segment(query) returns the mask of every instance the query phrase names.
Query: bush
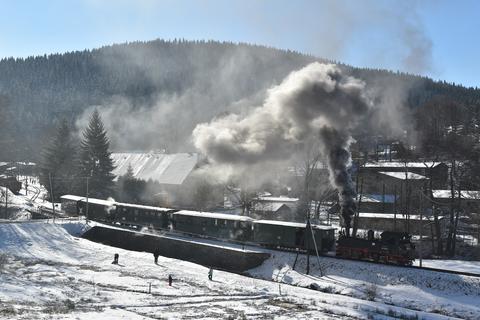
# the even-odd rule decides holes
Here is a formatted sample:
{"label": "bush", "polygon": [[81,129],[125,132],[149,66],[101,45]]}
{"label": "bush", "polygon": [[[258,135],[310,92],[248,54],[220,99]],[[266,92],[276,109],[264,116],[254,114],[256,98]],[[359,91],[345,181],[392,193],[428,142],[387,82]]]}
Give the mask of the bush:
{"label": "bush", "polygon": [[75,309],[75,304],[72,300],[68,299],[67,299],[65,300],[64,301],[64,305],[66,309],[70,311]]}
{"label": "bush", "polygon": [[8,256],[6,254],[2,253],[0,253],[0,269],[1,271],[8,262]]}
{"label": "bush", "polygon": [[366,297],[366,298],[371,301],[374,301],[377,296],[377,292],[378,288],[377,285],[373,284],[372,284],[368,286],[367,287],[365,291]]}

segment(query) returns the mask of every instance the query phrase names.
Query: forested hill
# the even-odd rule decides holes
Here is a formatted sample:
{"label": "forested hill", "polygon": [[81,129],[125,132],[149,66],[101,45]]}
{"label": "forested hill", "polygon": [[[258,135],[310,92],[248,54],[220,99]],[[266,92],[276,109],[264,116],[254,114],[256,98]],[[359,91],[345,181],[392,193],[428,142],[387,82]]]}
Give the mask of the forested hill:
{"label": "forested hill", "polygon": [[[129,148],[141,149],[165,147],[172,151],[188,148],[189,135],[196,123],[209,120],[219,114],[232,111],[260,100],[265,89],[278,82],[291,71],[300,68],[313,61],[324,61],[315,57],[294,52],[254,45],[198,41],[171,41],[155,40],[102,47],[98,49],[40,56],[23,59],[8,58],[0,60],[0,161],[12,159],[38,159],[39,151],[60,119],[65,118],[73,124],[91,106],[103,106],[114,121],[118,105],[118,114],[123,116],[137,110],[141,111],[137,120],[155,122],[155,126],[149,129],[155,138],[140,139],[131,133],[128,142],[122,143],[123,135],[113,133],[112,142],[114,148],[121,149]],[[426,78],[380,70],[360,69],[342,65],[352,74],[376,85],[408,87],[405,103],[413,110],[436,99],[449,100],[466,107],[477,116],[480,103],[480,90],[431,80]],[[144,112],[150,108],[155,109],[155,116],[146,116]],[[107,129],[115,127],[115,123],[107,123]]]}

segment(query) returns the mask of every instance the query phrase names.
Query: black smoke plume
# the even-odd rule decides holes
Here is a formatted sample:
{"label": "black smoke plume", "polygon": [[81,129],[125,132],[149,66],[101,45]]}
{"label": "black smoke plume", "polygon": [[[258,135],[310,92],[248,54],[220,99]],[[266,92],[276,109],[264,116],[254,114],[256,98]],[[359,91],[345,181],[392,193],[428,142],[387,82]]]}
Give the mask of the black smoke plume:
{"label": "black smoke plume", "polygon": [[327,158],[330,178],[330,182],[338,191],[341,218],[344,224],[347,236],[349,236],[349,231],[351,227],[351,221],[356,209],[355,199],[356,195],[355,189],[350,175],[348,169],[351,162],[351,157],[349,147],[352,139],[349,135],[343,132],[340,132],[333,128],[325,127],[320,130],[320,137],[323,143],[323,153]]}

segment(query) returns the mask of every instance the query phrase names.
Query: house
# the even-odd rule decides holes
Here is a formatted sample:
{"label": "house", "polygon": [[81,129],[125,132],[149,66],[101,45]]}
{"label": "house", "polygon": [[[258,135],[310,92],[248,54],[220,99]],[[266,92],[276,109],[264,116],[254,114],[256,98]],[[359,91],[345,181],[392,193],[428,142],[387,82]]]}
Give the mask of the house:
{"label": "house", "polygon": [[[200,164],[200,159],[198,154],[194,153],[179,153],[175,154],[155,153],[111,153],[115,168],[113,173],[118,180],[118,177],[126,174],[130,165],[133,170],[133,174],[135,178],[146,181],[151,181],[155,189],[148,192],[154,192],[153,199],[150,199],[154,204],[167,207],[172,207],[195,208],[199,207],[196,197],[204,180],[201,173],[197,170]],[[202,203],[200,210],[214,207],[219,203],[223,203],[223,190],[203,190],[208,192],[214,199],[205,199],[206,203]]]}
{"label": "house", "polygon": [[253,212],[254,212],[253,216],[263,219],[269,219],[287,221],[292,221],[294,218],[294,213],[290,207],[285,204],[279,203],[272,203],[265,205],[259,206],[255,206]]}
{"label": "house", "polygon": [[405,172],[393,171],[379,171],[377,172],[371,172],[368,174],[362,176],[359,189],[363,194],[374,195],[378,195],[382,198],[393,200],[393,204],[388,206],[392,209],[395,204],[399,208],[403,208],[408,211],[408,207],[413,206],[418,207],[421,197],[420,190],[428,185],[429,179],[425,176],[415,173],[409,171]]}
{"label": "house", "polygon": [[268,196],[264,196],[255,198],[252,203],[252,209],[253,213],[256,217],[261,218],[288,221],[292,221],[296,212],[299,199],[282,196],[278,197]]}
{"label": "house", "polygon": [[381,161],[377,162],[368,162],[363,166],[361,168],[361,172],[366,175],[373,174],[380,172],[408,172],[418,174],[427,177],[432,180],[434,187],[439,187],[444,186],[448,178],[448,165],[443,162],[428,161],[422,162],[411,162],[389,161]]}

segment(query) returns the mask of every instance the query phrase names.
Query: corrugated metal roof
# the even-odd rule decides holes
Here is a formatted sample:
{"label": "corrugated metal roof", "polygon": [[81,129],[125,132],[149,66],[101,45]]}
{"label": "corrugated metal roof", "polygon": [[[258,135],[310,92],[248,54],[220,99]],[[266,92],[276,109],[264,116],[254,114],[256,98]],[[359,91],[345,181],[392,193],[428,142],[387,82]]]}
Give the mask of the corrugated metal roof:
{"label": "corrugated metal roof", "polygon": [[404,163],[406,162],[389,161],[385,161],[387,162],[369,162],[365,164],[366,169],[367,168],[403,168],[405,167],[410,168],[414,168],[429,169],[427,168],[435,167],[443,163],[444,162],[410,162]]}
{"label": "corrugated metal roof", "polygon": [[253,219],[249,217],[245,216],[234,215],[221,213],[207,212],[202,212],[185,210],[181,210],[179,211],[174,213],[174,215],[182,215],[200,217],[218,219],[230,220],[247,221],[252,221]]}
{"label": "corrugated metal roof", "polygon": [[404,173],[406,172],[379,172],[379,174],[381,174],[389,176],[397,179],[406,180],[419,180],[428,179],[428,178],[422,175],[410,172]]}
{"label": "corrugated metal roof", "polygon": [[[399,214],[383,213],[366,213],[362,212],[358,214],[360,218],[364,218],[385,219],[394,219],[403,220],[407,219],[407,216],[403,214],[397,213]],[[410,215],[409,214],[408,219],[413,220],[420,220],[420,216],[418,215]],[[431,216],[427,215],[423,215],[422,220],[431,220],[434,218]],[[439,219],[444,217],[442,216],[438,216]]]}
{"label": "corrugated metal roof", "polygon": [[62,199],[63,201],[63,199],[67,200],[76,201],[85,200],[86,198],[82,196],[70,195],[63,195],[59,198]]}
{"label": "corrugated metal roof", "polygon": [[96,204],[109,207],[115,206],[116,203],[113,201],[106,200],[93,198],[88,198],[88,202],[86,197],[80,200],[80,201],[86,204],[87,202],[90,204]]}
{"label": "corrugated metal roof", "polygon": [[286,202],[296,202],[300,199],[296,198],[293,198],[281,196],[277,197],[259,197],[253,200],[259,201],[270,202],[277,202],[281,203]]}
{"label": "corrugated metal roof", "polygon": [[175,209],[159,207],[143,205],[127,203],[115,202],[116,205],[120,207],[125,207],[142,209],[146,210],[157,211],[165,212],[170,211],[175,211]]}
{"label": "corrugated metal roof", "polygon": [[135,178],[145,180],[151,179],[162,184],[181,185],[187,177],[194,169],[198,162],[198,154],[192,153],[162,154],[160,153],[112,153],[112,158],[116,167],[112,173],[117,176],[125,175],[130,164],[133,170]]}
{"label": "corrugated metal roof", "polygon": [[[269,220],[257,220],[253,223],[260,224],[267,224],[285,226],[301,228],[305,228],[306,227],[306,223],[292,222],[285,221]],[[314,229],[329,230],[333,230],[334,228],[330,226],[326,226],[318,225],[311,224],[312,228]]]}

